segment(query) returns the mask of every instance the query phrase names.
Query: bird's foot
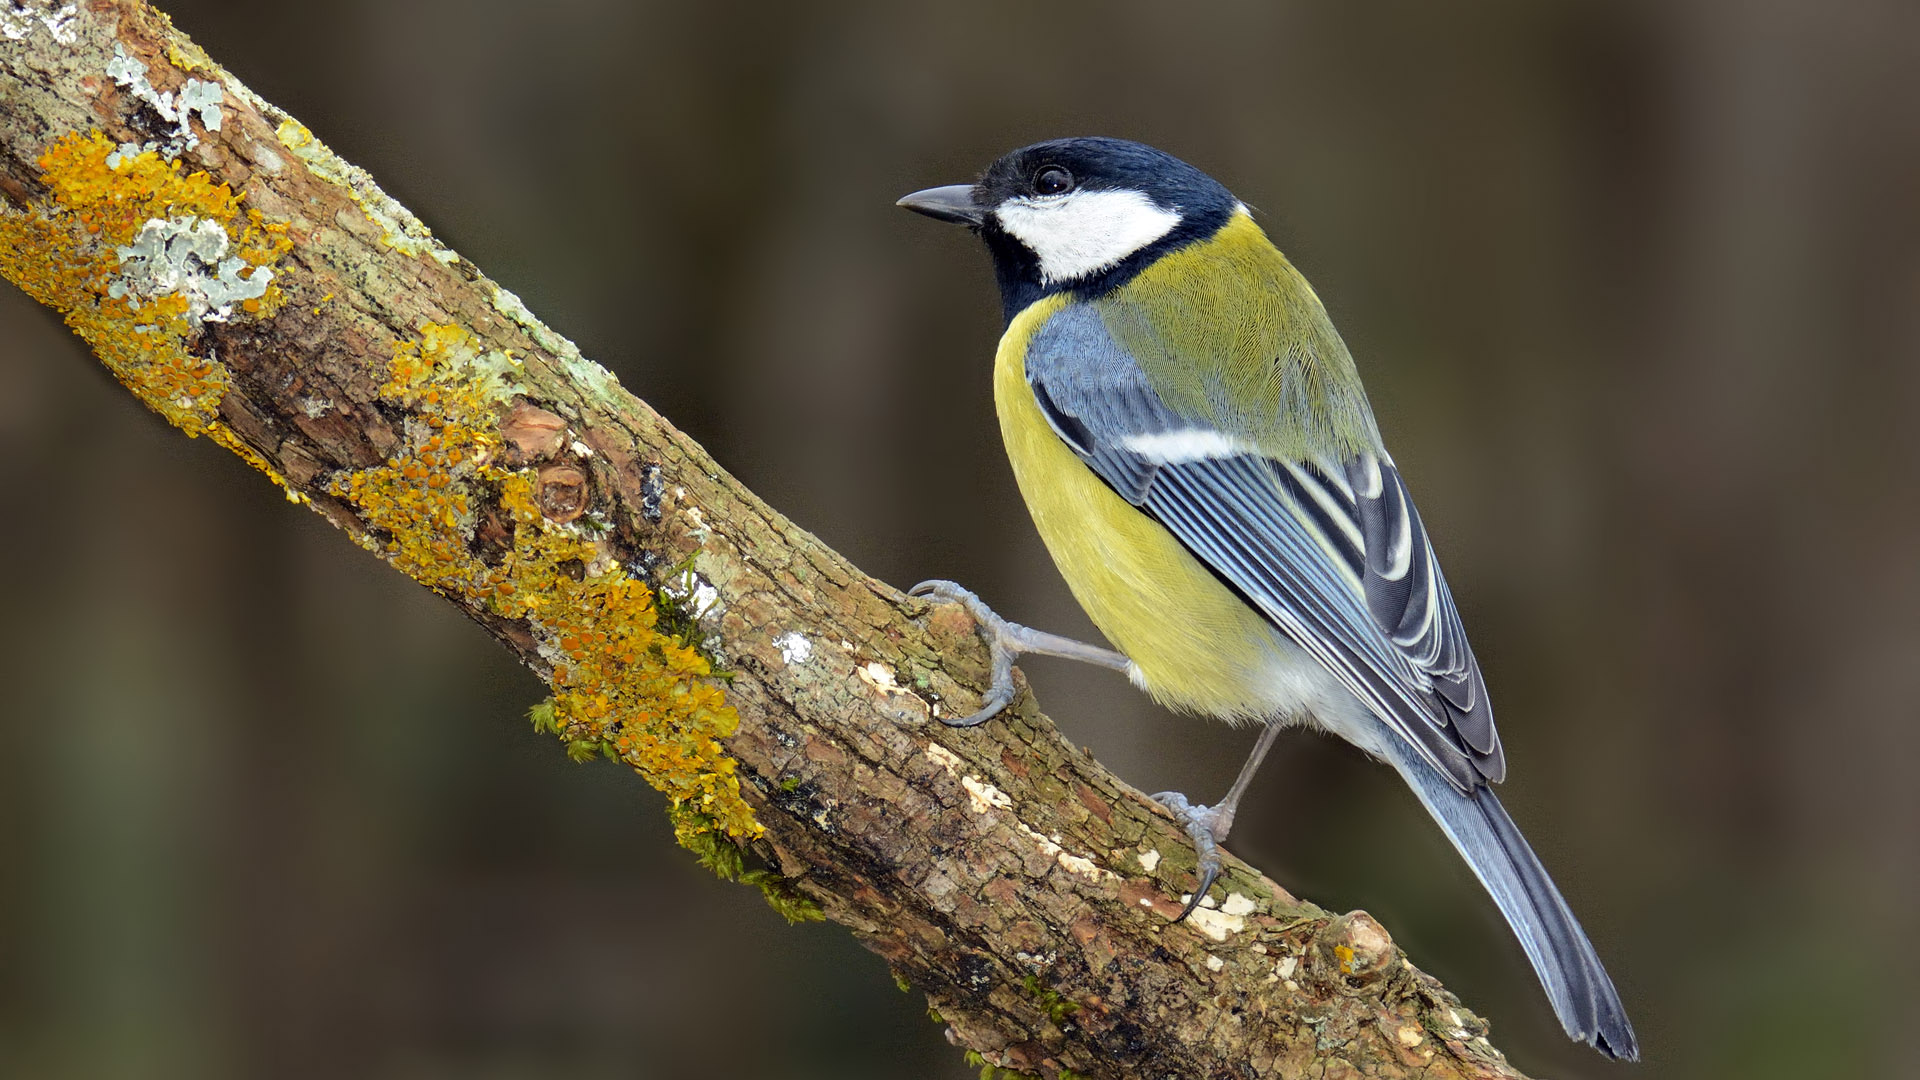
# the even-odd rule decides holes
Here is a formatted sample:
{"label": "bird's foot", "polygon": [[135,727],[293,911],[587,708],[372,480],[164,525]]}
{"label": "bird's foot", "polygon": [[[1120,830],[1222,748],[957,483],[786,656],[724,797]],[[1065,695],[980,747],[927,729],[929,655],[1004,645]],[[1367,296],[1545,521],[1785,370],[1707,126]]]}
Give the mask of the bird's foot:
{"label": "bird's foot", "polygon": [[961,718],[940,717],[941,722],[951,727],[973,727],[990,720],[1012,702],[1015,690],[1012,674],[1013,660],[1021,653],[1022,632],[1033,634],[1030,629],[1003,619],[973,592],[951,581],[935,579],[919,583],[910,590],[911,595],[958,604],[965,608],[978,625],[980,633],[989,646],[991,661],[991,680],[980,709],[971,715]]}
{"label": "bird's foot", "polygon": [[972,615],[991,650],[991,681],[981,709],[970,716],[959,719],[941,719],[944,724],[956,727],[975,726],[992,718],[1012,702],[1014,694],[1013,660],[1022,654],[1043,654],[1081,661],[1123,672],[1130,671],[1130,662],[1123,654],[1014,623],[999,616],[974,593],[951,581],[932,580],[919,583],[909,591],[913,595],[961,605]]}
{"label": "bird's foot", "polygon": [[1213,808],[1202,805],[1191,804],[1185,795],[1179,792],[1167,791],[1151,796],[1168,809],[1182,822],[1195,846],[1198,878],[1194,891],[1175,922],[1183,921],[1199,906],[1223,869],[1218,846],[1226,837],[1232,825],[1232,810],[1228,807]]}

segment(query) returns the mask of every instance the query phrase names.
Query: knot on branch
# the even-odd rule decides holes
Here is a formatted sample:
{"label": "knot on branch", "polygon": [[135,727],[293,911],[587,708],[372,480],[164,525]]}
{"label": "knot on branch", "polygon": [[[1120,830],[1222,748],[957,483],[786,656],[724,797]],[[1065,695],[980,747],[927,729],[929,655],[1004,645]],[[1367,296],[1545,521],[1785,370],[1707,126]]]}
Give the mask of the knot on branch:
{"label": "knot on branch", "polygon": [[1399,952],[1385,928],[1366,911],[1354,911],[1330,920],[1314,937],[1315,950],[1328,984],[1344,992],[1357,993],[1371,989],[1391,972]]}
{"label": "knot on branch", "polygon": [[572,463],[556,463],[543,466],[537,472],[539,487],[538,500],[543,516],[556,523],[563,524],[573,521],[584,513],[589,503],[587,473]]}

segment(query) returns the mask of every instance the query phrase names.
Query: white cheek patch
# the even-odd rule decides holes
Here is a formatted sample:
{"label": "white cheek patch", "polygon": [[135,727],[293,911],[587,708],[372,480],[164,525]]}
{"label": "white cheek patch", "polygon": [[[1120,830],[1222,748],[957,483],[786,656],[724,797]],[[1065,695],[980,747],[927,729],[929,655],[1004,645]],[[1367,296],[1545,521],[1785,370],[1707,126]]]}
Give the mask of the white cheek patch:
{"label": "white cheek patch", "polygon": [[1003,202],[994,212],[1002,228],[1036,255],[1044,285],[1070,281],[1107,269],[1171,232],[1183,220],[1177,212],[1161,208],[1142,192],[1117,190],[1086,190],[1055,196],[1020,197]]}
{"label": "white cheek patch", "polygon": [[1251,451],[1252,447],[1243,441],[1216,430],[1186,429],[1175,431],[1131,435],[1120,440],[1121,447],[1159,464],[1171,465],[1233,456]]}

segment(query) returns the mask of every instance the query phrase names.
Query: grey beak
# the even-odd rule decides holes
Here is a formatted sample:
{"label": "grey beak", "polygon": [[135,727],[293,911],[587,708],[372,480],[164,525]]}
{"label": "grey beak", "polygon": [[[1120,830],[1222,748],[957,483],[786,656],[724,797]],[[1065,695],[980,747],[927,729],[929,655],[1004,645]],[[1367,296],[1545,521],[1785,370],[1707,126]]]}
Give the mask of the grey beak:
{"label": "grey beak", "polygon": [[973,198],[973,185],[959,184],[931,188],[912,193],[898,200],[896,205],[942,221],[977,226],[983,224],[986,211],[975,204]]}

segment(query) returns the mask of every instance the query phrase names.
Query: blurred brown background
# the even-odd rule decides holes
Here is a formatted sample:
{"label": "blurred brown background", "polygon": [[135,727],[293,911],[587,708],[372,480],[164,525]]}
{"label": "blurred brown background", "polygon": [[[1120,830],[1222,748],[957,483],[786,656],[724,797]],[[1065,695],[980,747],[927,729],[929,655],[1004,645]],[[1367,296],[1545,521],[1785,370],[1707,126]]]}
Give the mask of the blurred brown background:
{"label": "blurred brown background", "polygon": [[[996,440],[986,374],[998,313],[984,257],[967,237],[891,207],[908,189],[964,179],[1008,147],[1063,133],[1109,133],[1153,141],[1210,171],[1249,202],[1318,287],[1361,362],[1391,447],[1417,490],[1494,689],[1513,768],[1505,797],[1598,941],[1640,1030],[1649,1062],[1629,1071],[1565,1042],[1494,909],[1394,777],[1338,744],[1299,736],[1272,758],[1235,833],[1234,850],[1321,904],[1369,909],[1476,1010],[1520,1066],[1545,1075],[1680,1077],[1920,1076],[1911,1020],[1920,1003],[1920,623],[1920,9],[1909,0],[1820,4],[1689,2],[907,4],[870,0],[742,4],[356,0],[282,5],[174,0],[166,10],[234,73],[292,112],[796,520],[889,582],[954,576],[1023,622],[1088,634],[1028,525]],[[574,766],[521,718],[542,691],[476,628],[379,565],[215,447],[179,438],[120,391],[46,312],[0,290],[0,582],[0,1075],[30,1077],[968,1077],[972,1072],[879,963],[833,926],[786,927],[749,890],[717,883],[670,843],[657,795],[611,765]],[[1141,789],[1218,793],[1249,738],[1157,712],[1109,674],[1040,659],[1027,669],[1060,724]]]}

